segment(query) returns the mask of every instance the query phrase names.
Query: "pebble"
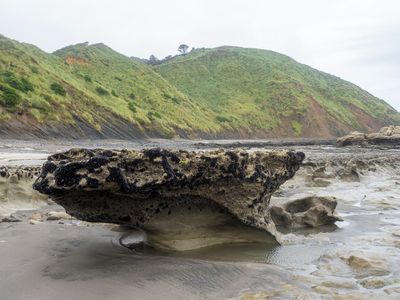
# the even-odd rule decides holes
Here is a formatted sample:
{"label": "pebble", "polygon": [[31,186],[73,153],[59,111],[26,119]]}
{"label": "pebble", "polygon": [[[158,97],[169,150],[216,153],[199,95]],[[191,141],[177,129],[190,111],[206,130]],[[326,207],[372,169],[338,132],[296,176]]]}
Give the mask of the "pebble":
{"label": "pebble", "polygon": [[364,287],[368,289],[378,289],[383,287],[386,285],[384,281],[382,279],[376,278],[368,278],[364,280],[359,283]]}
{"label": "pebble", "polygon": [[396,294],[400,295],[400,285],[392,285],[394,286],[390,286],[384,289],[384,292],[389,295]]}
{"label": "pebble", "polygon": [[31,219],[30,218],[29,223],[32,225],[36,225],[42,223],[42,222],[37,220]]}
{"label": "pebble", "polygon": [[39,212],[35,212],[31,215],[30,220],[40,221],[42,220],[42,216]]}
{"label": "pebble", "polygon": [[356,284],[351,281],[325,281],[321,283],[322,286],[331,288],[346,289],[353,289],[357,288]]}
{"label": "pebble", "polygon": [[313,288],[315,292],[319,293],[320,294],[330,294],[331,292],[331,291],[328,287],[322,286],[314,286]]}

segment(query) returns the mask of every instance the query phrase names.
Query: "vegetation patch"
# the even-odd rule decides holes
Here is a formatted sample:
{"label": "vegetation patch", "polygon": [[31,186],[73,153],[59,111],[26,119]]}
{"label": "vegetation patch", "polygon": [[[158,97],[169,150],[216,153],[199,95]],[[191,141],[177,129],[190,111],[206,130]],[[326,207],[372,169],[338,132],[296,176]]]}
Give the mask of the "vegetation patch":
{"label": "vegetation patch", "polygon": [[84,80],[89,83],[92,83],[92,78],[88,75],[84,75]]}
{"label": "vegetation patch", "polygon": [[4,86],[0,86],[1,94],[1,98],[0,98],[2,105],[6,107],[7,108],[13,108],[22,102],[22,98],[21,97],[16,90],[10,87]]}
{"label": "vegetation patch", "polygon": [[95,88],[97,89],[96,90],[97,94],[98,94],[102,96],[108,96],[110,94],[109,91],[104,88],[100,86],[99,86]]}
{"label": "vegetation patch", "polygon": [[3,73],[4,81],[9,84],[8,85],[17,90],[27,93],[34,90],[33,86],[30,81],[23,77],[17,77],[13,72],[7,71]]}
{"label": "vegetation patch", "polygon": [[217,121],[222,123],[226,122],[228,122],[231,120],[227,117],[222,115],[217,115],[216,118]]}
{"label": "vegetation patch", "polygon": [[138,112],[137,111],[135,103],[131,101],[131,102],[128,103],[128,106],[129,110],[133,112],[134,113]]}
{"label": "vegetation patch", "polygon": [[299,121],[295,120],[292,120],[291,122],[292,128],[296,135],[299,136],[301,135],[302,131],[302,125]]}
{"label": "vegetation patch", "polygon": [[56,94],[62,96],[66,96],[66,91],[62,85],[58,83],[52,83],[50,86],[51,90]]}
{"label": "vegetation patch", "polygon": [[147,113],[148,118],[153,121],[156,119],[154,118],[156,118],[160,119],[161,118],[161,114],[157,112],[156,112],[151,111]]}

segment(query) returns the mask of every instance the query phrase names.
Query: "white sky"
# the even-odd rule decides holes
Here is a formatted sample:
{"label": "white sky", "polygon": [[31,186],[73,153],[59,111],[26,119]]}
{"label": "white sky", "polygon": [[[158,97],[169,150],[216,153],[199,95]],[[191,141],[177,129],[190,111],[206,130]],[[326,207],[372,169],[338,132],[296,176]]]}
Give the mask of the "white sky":
{"label": "white sky", "polygon": [[46,51],[51,52],[64,46],[85,41],[92,43],[101,42],[128,56],[148,57],[153,54],[160,58],[177,53],[176,49],[181,42],[196,47],[212,47],[228,45],[269,49],[286,54],[303,63],[353,82],[377,96],[385,100],[400,111],[400,1],[396,0],[250,0],[64,0],[0,0],[0,33],[14,39],[34,44]]}

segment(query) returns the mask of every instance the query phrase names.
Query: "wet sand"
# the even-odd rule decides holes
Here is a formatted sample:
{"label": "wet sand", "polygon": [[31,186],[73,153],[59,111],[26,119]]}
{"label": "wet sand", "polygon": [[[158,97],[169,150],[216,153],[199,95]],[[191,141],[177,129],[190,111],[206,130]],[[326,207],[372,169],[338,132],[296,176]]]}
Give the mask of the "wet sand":
{"label": "wet sand", "polygon": [[47,222],[42,224],[32,225],[22,222],[18,224],[0,223],[0,287],[2,299],[175,299],[219,299],[236,298],[241,294],[250,290],[264,290],[290,282],[290,275],[278,267],[265,264],[216,262],[152,255],[137,254],[118,244],[119,233],[102,226],[63,225],[56,222]]}

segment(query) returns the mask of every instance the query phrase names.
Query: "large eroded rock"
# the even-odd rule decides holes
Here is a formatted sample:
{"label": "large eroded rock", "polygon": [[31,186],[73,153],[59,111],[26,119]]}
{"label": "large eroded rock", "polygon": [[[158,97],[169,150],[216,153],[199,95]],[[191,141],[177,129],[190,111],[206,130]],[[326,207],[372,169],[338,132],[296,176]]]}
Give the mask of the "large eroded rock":
{"label": "large eroded rock", "polygon": [[[64,207],[68,213],[82,220],[94,222],[108,222],[143,228],[148,233],[149,243],[168,248],[187,249],[225,242],[235,241],[258,240],[266,237],[265,231],[275,234],[275,227],[270,215],[269,206],[271,194],[283,183],[292,177],[299,168],[304,158],[303,152],[265,150],[252,152],[243,150],[227,151],[222,150],[203,152],[195,152],[176,150],[172,151],[161,149],[111,151],[105,150],[72,149],[66,152],[53,155],[49,157],[33,187],[42,193],[50,195],[52,199]],[[249,233],[250,227],[260,229]],[[234,234],[230,229],[234,227]]]}
{"label": "large eroded rock", "polygon": [[392,126],[382,127],[378,133],[373,133],[369,134],[361,133],[356,131],[349,134],[338,139],[336,143],[340,146],[357,145],[365,146],[372,145],[391,145],[400,146],[400,126],[396,126],[390,125]]}
{"label": "large eroded rock", "polygon": [[289,228],[316,227],[333,224],[337,221],[341,220],[334,212],[337,205],[337,200],[333,197],[324,197],[312,196],[285,202],[283,205],[275,205],[271,206],[271,215],[275,224]]}

